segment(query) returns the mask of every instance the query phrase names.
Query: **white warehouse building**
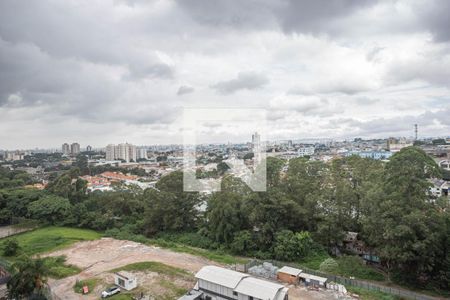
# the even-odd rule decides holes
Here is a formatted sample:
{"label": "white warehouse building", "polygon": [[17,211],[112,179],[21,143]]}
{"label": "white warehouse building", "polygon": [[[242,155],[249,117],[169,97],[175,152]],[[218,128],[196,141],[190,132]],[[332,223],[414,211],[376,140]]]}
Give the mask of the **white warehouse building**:
{"label": "white warehouse building", "polygon": [[288,289],[283,285],[264,280],[258,279],[250,276],[250,275],[214,266],[205,266],[195,276],[198,280],[198,281],[194,289],[202,293],[197,297],[206,300],[288,300]]}

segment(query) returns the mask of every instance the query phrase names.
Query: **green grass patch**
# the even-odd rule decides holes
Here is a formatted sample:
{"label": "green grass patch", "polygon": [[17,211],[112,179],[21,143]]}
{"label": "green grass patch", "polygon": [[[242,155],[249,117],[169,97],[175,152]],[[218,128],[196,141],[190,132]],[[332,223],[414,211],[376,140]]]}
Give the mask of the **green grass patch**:
{"label": "green grass patch", "polygon": [[164,279],[160,279],[162,280],[159,280],[159,284],[166,289],[167,289],[167,291],[165,295],[161,297],[157,297],[157,299],[165,300],[169,300],[176,299],[185,294],[188,292],[188,289],[182,288],[177,286],[172,282]]}
{"label": "green grass patch", "polygon": [[78,281],[76,282],[73,288],[74,292],[77,293],[82,294],[82,290],[83,286],[87,286],[89,291],[88,294],[90,294],[99,283],[101,280],[98,278],[91,278],[86,280]]}
{"label": "green grass patch", "polygon": [[185,245],[167,241],[162,239],[150,239],[148,243],[158,246],[169,249],[176,252],[181,252],[203,257],[212,261],[224,264],[242,264],[248,262],[248,259],[233,256],[225,253],[219,250],[209,250],[197,248]]}
{"label": "green grass patch", "polygon": [[385,276],[379,271],[369,266],[365,265],[363,261],[360,257],[354,256],[343,256],[336,259],[338,265],[337,275],[342,275],[348,277],[352,276],[356,278],[366,280],[381,281],[385,281]]}
{"label": "green grass patch", "polygon": [[403,298],[401,298],[397,296],[377,291],[372,291],[356,287],[346,286],[347,290],[351,293],[357,294],[359,295],[361,300],[399,300]]}
{"label": "green grass patch", "polygon": [[[22,252],[30,256],[42,253],[53,251],[64,248],[80,241],[100,239],[101,234],[91,230],[65,227],[46,227],[13,236],[19,242]],[[5,238],[4,240],[9,238]]]}
{"label": "green grass patch", "polygon": [[159,262],[148,261],[144,262],[140,262],[131,264],[112,270],[111,272],[128,271],[149,271],[171,276],[180,276],[185,277],[187,276],[191,278],[192,274],[185,270],[167,265]]}
{"label": "green grass patch", "polygon": [[313,252],[307,255],[306,257],[299,261],[300,265],[310,269],[317,270],[319,270],[320,264],[326,259],[331,257],[325,252],[327,251],[316,251],[318,252]]}
{"label": "green grass patch", "polygon": [[118,300],[133,300],[133,298],[131,294],[124,294],[121,293],[117,294],[113,296],[107,298],[107,299]]}
{"label": "green grass patch", "polygon": [[55,257],[48,257],[44,258],[45,265],[48,267],[49,271],[48,275],[52,278],[59,279],[78,274],[81,270],[81,269],[75,266],[65,264],[66,258],[63,256],[59,256]]}

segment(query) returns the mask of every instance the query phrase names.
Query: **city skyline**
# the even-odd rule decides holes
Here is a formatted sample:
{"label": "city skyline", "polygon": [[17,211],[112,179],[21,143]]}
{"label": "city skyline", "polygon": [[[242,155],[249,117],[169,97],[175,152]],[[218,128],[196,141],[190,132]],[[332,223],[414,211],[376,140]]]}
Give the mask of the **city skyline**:
{"label": "city skyline", "polygon": [[[313,138],[331,138],[413,136],[412,126],[417,123],[420,127],[419,136],[448,136],[450,132],[450,98],[449,94],[450,46],[449,1],[340,1],[333,3],[318,1],[251,1],[243,3],[216,0],[206,6],[195,1],[128,1],[124,0],[92,1],[88,3],[40,1],[19,2],[7,0],[0,3],[0,142],[0,148],[8,149],[58,146],[63,140],[76,140],[85,145],[105,145],[126,140],[134,144],[162,144],[181,143],[181,116],[183,107],[202,107],[263,108],[270,111],[268,122],[272,139]],[[224,141],[242,138],[249,133],[227,132],[225,127],[212,126],[208,137],[212,141]]]}

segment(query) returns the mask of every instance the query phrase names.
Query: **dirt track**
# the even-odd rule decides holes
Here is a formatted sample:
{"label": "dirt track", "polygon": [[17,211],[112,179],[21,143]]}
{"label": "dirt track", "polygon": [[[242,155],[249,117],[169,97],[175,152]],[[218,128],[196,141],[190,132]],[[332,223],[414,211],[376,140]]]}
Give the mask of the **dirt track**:
{"label": "dirt track", "polygon": [[72,264],[84,270],[77,275],[58,280],[50,280],[51,291],[61,299],[98,299],[98,295],[81,296],[73,292],[73,286],[77,279],[85,279],[97,276],[103,273],[119,267],[138,262],[147,261],[154,261],[181,268],[189,271],[196,272],[205,265],[218,264],[206,259],[188,254],[175,252],[165,249],[145,245],[129,241],[117,240],[109,238],[103,238],[99,240],[80,242],[68,248],[51,253],[47,256],[58,256],[63,255],[67,257],[67,264]]}

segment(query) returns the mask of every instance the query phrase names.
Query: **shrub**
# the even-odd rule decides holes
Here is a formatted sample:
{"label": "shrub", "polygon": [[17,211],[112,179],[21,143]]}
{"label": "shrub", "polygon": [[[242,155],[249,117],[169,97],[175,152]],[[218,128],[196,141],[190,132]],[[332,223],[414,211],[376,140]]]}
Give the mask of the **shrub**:
{"label": "shrub", "polygon": [[339,267],[338,263],[332,258],[327,258],[321,263],[319,269],[322,271],[332,273],[337,271]]}
{"label": "shrub", "polygon": [[20,248],[18,241],[15,239],[9,239],[4,242],[3,250],[3,254],[6,256],[15,256],[18,252]]}

